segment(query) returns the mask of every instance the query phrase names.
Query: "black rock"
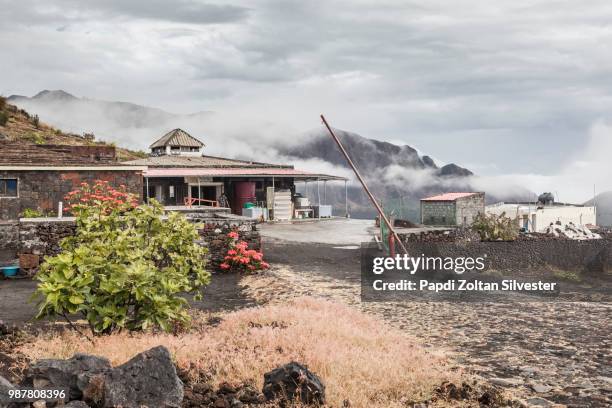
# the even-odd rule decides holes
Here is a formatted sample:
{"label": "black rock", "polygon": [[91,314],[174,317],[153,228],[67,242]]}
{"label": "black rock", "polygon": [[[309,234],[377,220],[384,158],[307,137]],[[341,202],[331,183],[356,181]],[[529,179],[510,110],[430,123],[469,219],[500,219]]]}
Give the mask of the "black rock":
{"label": "black rock", "polygon": [[177,374],[169,352],[164,346],[158,346],[135,356],[130,361],[107,372],[105,376],[104,391],[104,407],[113,407],[120,406],[124,408],[137,408],[144,406],[159,408],[181,407],[184,394],[182,382]]}
{"label": "black rock", "polygon": [[90,408],[90,406],[84,402],[82,401],[72,401],[63,406],[66,408]]}
{"label": "black rock", "polygon": [[103,373],[111,368],[110,362],[105,358],[84,354],[76,354],[71,358],[66,360],[50,359],[40,360],[34,363],[29,367],[21,385],[39,388],[59,388],[69,390],[69,400],[76,400],[81,399],[84,390],[87,386],[91,377]]}
{"label": "black rock", "polygon": [[304,366],[296,362],[292,362],[264,374],[264,380],[263,393],[267,400],[290,400],[298,399],[305,404],[325,404],[325,386],[317,375],[311,372]]}
{"label": "black rock", "polygon": [[2,399],[7,396],[7,391],[14,388],[13,384],[2,376],[0,376],[0,408],[4,408],[7,407],[8,401]]}

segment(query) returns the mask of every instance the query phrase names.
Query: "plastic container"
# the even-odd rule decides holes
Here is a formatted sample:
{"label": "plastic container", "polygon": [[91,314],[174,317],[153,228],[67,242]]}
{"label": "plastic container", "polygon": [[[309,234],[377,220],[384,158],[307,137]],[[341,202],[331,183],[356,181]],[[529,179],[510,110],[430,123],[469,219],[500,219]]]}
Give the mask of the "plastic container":
{"label": "plastic container", "polygon": [[10,277],[14,276],[18,273],[19,269],[19,267],[17,266],[4,266],[6,267],[1,267],[0,269],[5,277]]}
{"label": "plastic container", "polygon": [[255,204],[250,202],[246,202],[244,205],[244,208],[254,208],[255,206]]}

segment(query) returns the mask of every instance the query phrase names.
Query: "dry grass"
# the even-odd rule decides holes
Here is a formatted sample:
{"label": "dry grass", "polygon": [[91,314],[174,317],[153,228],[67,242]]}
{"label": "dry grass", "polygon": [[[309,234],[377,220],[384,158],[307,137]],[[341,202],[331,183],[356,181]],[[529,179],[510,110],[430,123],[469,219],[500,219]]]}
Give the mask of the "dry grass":
{"label": "dry grass", "polygon": [[39,337],[17,350],[32,359],[49,358],[68,358],[78,351],[106,356],[115,365],[123,363],[139,352],[161,344],[171,351],[179,368],[186,370],[194,381],[206,380],[214,384],[224,381],[232,383],[254,382],[261,389],[264,372],[293,360],[304,363],[322,378],[327,388],[328,402],[334,406],[342,406],[343,400],[349,399],[353,407],[400,407],[411,401],[421,401],[429,396],[433,389],[444,380],[458,380],[459,374],[450,372],[443,356],[431,354],[412,339],[372,318],[344,305],[311,298],[300,298],[288,304],[245,309],[225,315],[221,323],[214,327],[203,324],[205,318],[201,316],[196,320],[201,326],[179,336],[163,334],[120,334],[98,338],[93,345],[72,332]]}

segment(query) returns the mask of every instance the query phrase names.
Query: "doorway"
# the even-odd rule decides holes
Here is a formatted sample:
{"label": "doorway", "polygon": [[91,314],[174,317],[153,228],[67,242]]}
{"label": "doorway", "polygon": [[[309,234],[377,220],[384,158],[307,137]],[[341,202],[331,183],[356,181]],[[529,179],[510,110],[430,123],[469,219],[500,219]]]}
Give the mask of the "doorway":
{"label": "doorway", "polygon": [[[194,198],[198,198],[208,200],[217,200],[217,196],[216,194],[217,190],[217,186],[201,186],[193,185],[190,187],[191,197]],[[197,192],[199,188],[199,193]]]}

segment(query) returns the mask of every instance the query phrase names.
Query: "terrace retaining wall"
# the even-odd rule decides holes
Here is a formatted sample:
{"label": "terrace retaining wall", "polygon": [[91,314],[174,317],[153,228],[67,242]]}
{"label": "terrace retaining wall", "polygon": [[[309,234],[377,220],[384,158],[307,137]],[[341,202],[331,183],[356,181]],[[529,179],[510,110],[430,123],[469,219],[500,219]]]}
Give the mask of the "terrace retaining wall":
{"label": "terrace retaining wall", "polygon": [[[46,256],[53,256],[60,252],[60,241],[76,232],[76,225],[73,218],[54,219],[46,218],[44,219],[22,219],[18,222],[0,224],[0,255],[4,252],[18,256],[21,268],[30,274],[35,272]],[[213,218],[197,216],[187,218],[197,224],[198,232],[201,238],[199,243],[208,248],[209,269],[217,269],[228,249],[227,234],[231,231],[236,231],[241,239],[246,241],[252,249],[261,249],[260,235],[255,221],[238,217],[217,215]]]}
{"label": "terrace retaining wall", "polygon": [[407,249],[411,255],[416,256],[424,255],[431,257],[481,257],[486,256],[486,263],[489,269],[504,272],[521,272],[555,270],[559,270],[598,275],[612,271],[612,239],[608,238],[593,240],[580,241],[567,239],[558,239],[543,237],[539,239],[520,240],[509,242],[487,242],[476,240],[459,239],[453,242],[450,235],[444,234],[440,236],[434,236],[432,241],[422,240],[404,240]]}

